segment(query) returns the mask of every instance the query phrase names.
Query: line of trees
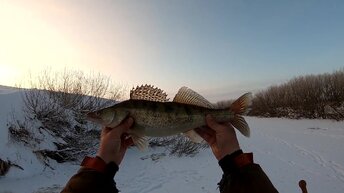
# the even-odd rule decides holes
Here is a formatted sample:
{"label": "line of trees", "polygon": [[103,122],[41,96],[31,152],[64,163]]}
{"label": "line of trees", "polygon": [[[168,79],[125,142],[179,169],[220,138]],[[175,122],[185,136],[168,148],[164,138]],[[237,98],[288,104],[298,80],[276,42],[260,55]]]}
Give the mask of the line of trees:
{"label": "line of trees", "polygon": [[306,118],[321,118],[344,119],[343,108],[344,110],[344,68],[331,73],[327,73],[318,75],[310,75],[297,77],[283,84],[269,87],[268,89],[256,93],[254,99],[253,97],[252,109],[249,115],[257,116],[272,117]]}

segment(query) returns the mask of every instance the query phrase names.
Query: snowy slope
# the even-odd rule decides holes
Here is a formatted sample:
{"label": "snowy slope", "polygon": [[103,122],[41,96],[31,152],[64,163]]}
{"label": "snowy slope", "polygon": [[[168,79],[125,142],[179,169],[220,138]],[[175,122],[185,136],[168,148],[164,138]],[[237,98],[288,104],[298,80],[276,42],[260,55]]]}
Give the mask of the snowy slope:
{"label": "snowy slope", "polygon": [[[255,161],[261,165],[268,175],[273,183],[280,192],[293,193],[301,192],[296,183],[301,179],[305,179],[308,184],[309,193],[322,193],[326,192],[337,193],[343,193],[344,186],[344,122],[335,122],[327,120],[296,120],[246,117],[252,131],[251,138],[245,138],[239,135],[239,140],[244,151],[250,151],[254,152]],[[218,192],[217,183],[220,179],[222,174],[217,162],[208,148],[193,157],[187,157],[179,158],[166,155],[155,161],[148,157],[153,154],[164,153],[164,149],[152,149],[143,153],[132,147],[128,152],[115,178],[119,189],[124,193],[135,193],[182,192],[199,193]],[[20,92],[8,89],[0,92],[0,158],[10,159],[23,167],[24,171],[14,168],[4,177],[0,177],[0,193],[10,192],[15,193],[50,192],[59,192],[66,182],[80,167],[71,163],[59,164],[53,163],[55,170],[45,168],[28,148],[8,142],[8,137],[6,124],[9,118],[9,114],[14,110],[16,115],[20,115],[22,102]]]}
{"label": "snowy slope", "polygon": [[[9,160],[18,165],[24,168],[24,170],[20,170],[15,167],[6,177],[13,178],[21,178],[30,177],[33,175],[39,175],[44,166],[40,162],[28,147],[13,143],[9,140],[8,129],[8,122],[12,120],[12,115],[19,119],[23,118],[22,107],[22,94],[20,90],[7,87],[3,87],[0,90],[0,108],[1,106],[0,115],[0,158],[4,160]],[[1,182],[4,179],[0,178]],[[0,191],[2,186],[0,184]]]}
{"label": "snowy slope", "polygon": [[7,94],[11,93],[18,92],[19,89],[11,87],[5,86],[0,85],[0,94]]}

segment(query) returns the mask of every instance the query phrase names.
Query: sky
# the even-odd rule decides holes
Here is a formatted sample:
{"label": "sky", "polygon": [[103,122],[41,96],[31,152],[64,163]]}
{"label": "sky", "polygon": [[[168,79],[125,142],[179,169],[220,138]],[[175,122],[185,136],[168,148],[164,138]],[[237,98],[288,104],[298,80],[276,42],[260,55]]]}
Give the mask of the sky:
{"label": "sky", "polygon": [[0,0],[0,85],[14,86],[19,84],[24,85],[28,82],[28,74],[38,74],[47,69],[58,71],[69,69],[100,73],[110,77],[116,82],[124,83],[130,87],[143,84],[151,84],[159,87],[171,95],[175,94],[180,87],[188,86],[213,101],[236,97],[248,91],[255,92],[276,84],[282,83],[296,76],[332,72],[344,67],[344,1],[340,0],[265,0],[259,1],[239,0],[215,1],[193,0],[145,0],[116,1],[108,0],[93,1],[87,0]]}

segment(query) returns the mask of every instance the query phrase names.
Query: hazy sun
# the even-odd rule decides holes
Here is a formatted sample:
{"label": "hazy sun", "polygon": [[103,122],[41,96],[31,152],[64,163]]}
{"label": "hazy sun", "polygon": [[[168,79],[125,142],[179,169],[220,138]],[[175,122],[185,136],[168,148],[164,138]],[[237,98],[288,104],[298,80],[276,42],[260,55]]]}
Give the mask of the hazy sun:
{"label": "hazy sun", "polygon": [[49,66],[55,68],[62,68],[71,63],[78,63],[78,53],[72,43],[55,28],[52,26],[42,18],[38,17],[31,9],[25,9],[18,5],[11,4],[5,1],[0,7],[0,22],[1,26],[0,35],[0,84],[13,85],[26,80],[22,80],[24,74],[29,71],[34,72],[41,70]]}

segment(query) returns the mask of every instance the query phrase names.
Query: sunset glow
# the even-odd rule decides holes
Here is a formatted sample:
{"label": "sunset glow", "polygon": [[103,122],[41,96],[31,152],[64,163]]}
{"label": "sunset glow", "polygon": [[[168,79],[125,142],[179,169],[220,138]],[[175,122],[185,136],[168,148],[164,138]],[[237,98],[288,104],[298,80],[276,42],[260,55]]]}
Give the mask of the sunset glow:
{"label": "sunset glow", "polygon": [[202,91],[208,95],[226,96],[232,94],[238,95],[244,91],[261,89],[272,84],[283,82],[295,76],[306,74],[331,72],[344,66],[343,50],[344,40],[343,12],[344,4],[341,0],[332,4],[320,1],[311,5],[305,2],[291,3],[273,3],[269,1],[265,3],[243,3],[243,1],[231,1],[221,4],[193,1],[175,1],[171,2],[155,1],[148,3],[140,1],[115,1],[61,0],[40,1],[34,0],[1,0],[0,5],[0,85],[5,85],[26,84],[28,74],[37,74],[46,69],[58,71],[66,68],[88,72],[101,73],[117,81],[133,86],[140,84],[155,84],[170,93],[176,92],[179,87],[186,86]]}
{"label": "sunset glow", "polygon": [[21,83],[24,81],[21,79],[24,75],[28,75],[28,71],[34,73],[40,71],[48,66],[57,69],[69,63],[79,63],[78,55],[78,49],[52,26],[40,18],[34,13],[20,7],[4,2],[5,6],[1,6],[0,11],[1,14],[0,21],[2,25],[2,29],[0,33],[1,51],[0,65],[1,67],[1,80],[0,84],[7,84],[12,85],[15,83]]}

